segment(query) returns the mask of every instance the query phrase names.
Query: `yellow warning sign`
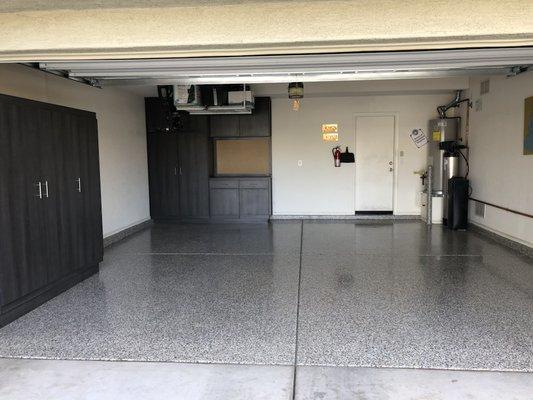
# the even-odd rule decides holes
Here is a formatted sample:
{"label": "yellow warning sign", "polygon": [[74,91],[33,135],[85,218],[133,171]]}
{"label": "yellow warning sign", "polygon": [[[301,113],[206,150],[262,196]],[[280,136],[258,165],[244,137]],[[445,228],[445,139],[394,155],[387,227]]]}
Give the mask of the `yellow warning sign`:
{"label": "yellow warning sign", "polygon": [[322,133],[338,133],[338,124],[322,124]]}
{"label": "yellow warning sign", "polygon": [[328,142],[337,142],[339,139],[338,133],[322,133],[323,141]]}
{"label": "yellow warning sign", "polygon": [[439,131],[433,131],[432,136],[433,141],[439,141],[440,143],[441,139],[441,132]]}

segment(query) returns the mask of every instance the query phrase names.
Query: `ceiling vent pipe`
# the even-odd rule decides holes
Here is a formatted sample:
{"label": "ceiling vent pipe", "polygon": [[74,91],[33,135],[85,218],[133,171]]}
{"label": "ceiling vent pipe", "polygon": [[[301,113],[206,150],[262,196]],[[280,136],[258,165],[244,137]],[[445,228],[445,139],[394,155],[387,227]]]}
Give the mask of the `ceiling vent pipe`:
{"label": "ceiling vent pipe", "polygon": [[448,104],[439,106],[437,108],[438,113],[440,118],[444,119],[447,118],[447,112],[450,108],[454,108],[459,107],[460,103],[464,102],[468,102],[468,105],[471,106],[471,105],[468,98],[464,99],[461,99],[462,90],[457,90],[454,99],[449,102]]}

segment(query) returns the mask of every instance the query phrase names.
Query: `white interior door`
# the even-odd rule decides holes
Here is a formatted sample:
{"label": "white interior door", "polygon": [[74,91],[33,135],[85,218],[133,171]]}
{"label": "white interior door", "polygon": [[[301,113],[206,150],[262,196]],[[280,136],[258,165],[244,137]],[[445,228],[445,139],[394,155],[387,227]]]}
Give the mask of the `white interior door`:
{"label": "white interior door", "polygon": [[357,116],[355,127],[355,171],[356,176],[355,199],[356,212],[365,211],[381,211],[388,212],[393,211],[393,199],[394,171],[393,159],[394,151],[394,135],[395,117],[390,115],[382,116]]}

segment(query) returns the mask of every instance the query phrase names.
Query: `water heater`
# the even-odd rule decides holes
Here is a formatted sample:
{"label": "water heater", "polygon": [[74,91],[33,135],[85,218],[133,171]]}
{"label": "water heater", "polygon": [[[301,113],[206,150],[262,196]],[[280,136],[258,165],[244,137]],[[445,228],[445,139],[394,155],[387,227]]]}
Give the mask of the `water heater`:
{"label": "water heater", "polygon": [[[444,168],[445,150],[440,148],[440,143],[448,141],[456,141],[458,137],[460,118],[440,118],[429,121],[429,130],[428,157],[427,164],[433,166],[433,181],[431,190],[432,196],[436,196],[440,197],[444,196],[445,186],[449,178],[457,175],[458,170],[453,169],[459,166],[458,160],[452,160],[451,168],[447,166],[446,178]],[[454,172],[456,175],[449,175]],[[450,159],[446,162],[450,163]]]}

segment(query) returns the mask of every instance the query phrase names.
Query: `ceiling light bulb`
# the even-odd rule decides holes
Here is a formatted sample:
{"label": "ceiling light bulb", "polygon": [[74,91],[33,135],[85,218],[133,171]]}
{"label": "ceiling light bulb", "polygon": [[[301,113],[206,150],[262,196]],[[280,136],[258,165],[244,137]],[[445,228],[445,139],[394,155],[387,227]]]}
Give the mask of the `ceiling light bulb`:
{"label": "ceiling light bulb", "polygon": [[299,99],[296,99],[292,100],[292,110],[294,111],[298,111],[300,108],[300,101]]}

